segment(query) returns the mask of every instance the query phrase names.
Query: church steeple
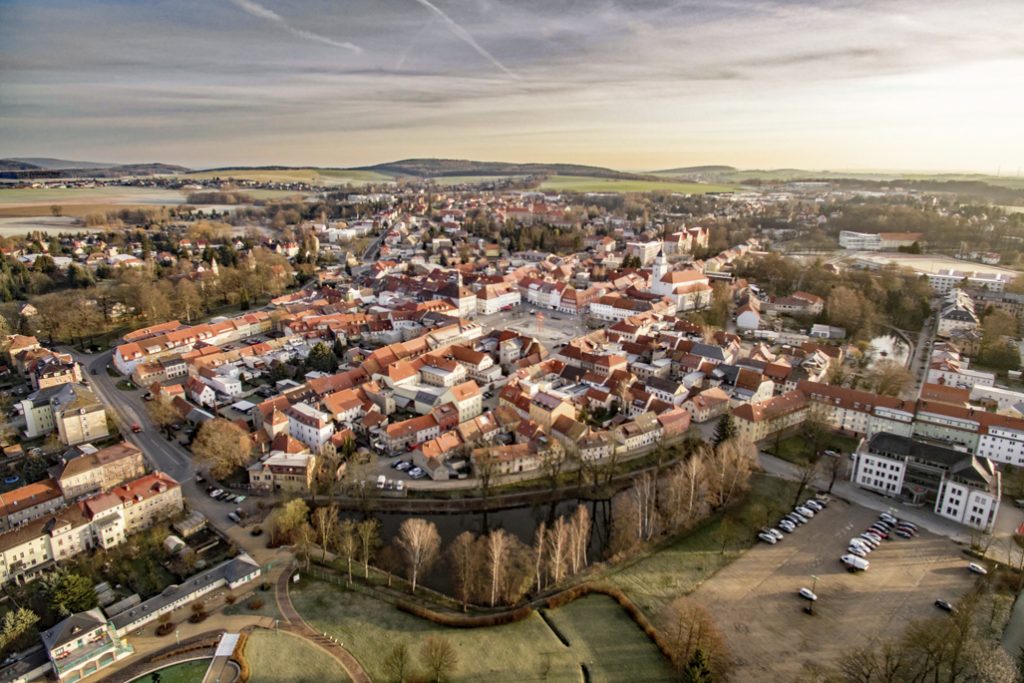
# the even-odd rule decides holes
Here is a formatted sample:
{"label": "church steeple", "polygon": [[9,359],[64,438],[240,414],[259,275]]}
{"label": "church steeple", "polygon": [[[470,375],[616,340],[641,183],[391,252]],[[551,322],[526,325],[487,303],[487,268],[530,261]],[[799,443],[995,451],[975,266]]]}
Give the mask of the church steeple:
{"label": "church steeple", "polygon": [[655,283],[660,281],[669,270],[669,265],[665,256],[663,247],[659,252],[652,267],[652,281]]}

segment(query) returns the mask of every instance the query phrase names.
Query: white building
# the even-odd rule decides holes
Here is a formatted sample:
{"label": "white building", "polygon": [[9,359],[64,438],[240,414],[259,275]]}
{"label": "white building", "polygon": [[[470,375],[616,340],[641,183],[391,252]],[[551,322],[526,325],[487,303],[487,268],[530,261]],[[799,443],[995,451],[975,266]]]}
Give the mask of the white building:
{"label": "white building", "polygon": [[941,269],[933,273],[927,273],[928,280],[935,293],[942,295],[946,294],[963,283],[972,288],[984,289],[994,292],[1003,292],[1007,284],[1014,279],[1009,274],[978,271],[963,271],[948,269]]}
{"label": "white building", "polygon": [[298,403],[286,409],[285,414],[288,418],[289,434],[293,437],[307,446],[316,453],[319,453],[323,445],[329,441],[334,432],[334,423],[330,416],[304,403]]}
{"label": "white building", "polygon": [[1001,476],[988,458],[919,441],[889,433],[880,433],[871,438],[856,455],[852,480],[860,486],[893,497],[901,496],[918,503],[925,502],[931,504],[936,514],[977,529],[990,530],[994,525],[998,511],[1001,492]]}

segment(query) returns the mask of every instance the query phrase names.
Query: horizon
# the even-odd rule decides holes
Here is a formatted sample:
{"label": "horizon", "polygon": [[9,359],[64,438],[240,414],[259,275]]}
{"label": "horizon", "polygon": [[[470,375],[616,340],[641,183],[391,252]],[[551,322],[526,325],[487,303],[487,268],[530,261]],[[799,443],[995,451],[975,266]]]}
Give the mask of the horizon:
{"label": "horizon", "polygon": [[501,159],[511,163],[572,163],[639,172],[690,166],[871,172],[1016,174],[1024,161],[1024,45],[1014,30],[1024,19],[1024,4],[1010,0],[993,0],[980,9],[951,1],[756,0],[750,3],[647,0],[632,3],[475,0],[467,4],[426,0],[354,1],[347,10],[325,0],[227,0],[218,4],[153,2],[39,3],[10,0],[0,4],[0,157],[88,158],[118,164],[141,158],[198,169],[241,166],[360,167],[406,158]]}

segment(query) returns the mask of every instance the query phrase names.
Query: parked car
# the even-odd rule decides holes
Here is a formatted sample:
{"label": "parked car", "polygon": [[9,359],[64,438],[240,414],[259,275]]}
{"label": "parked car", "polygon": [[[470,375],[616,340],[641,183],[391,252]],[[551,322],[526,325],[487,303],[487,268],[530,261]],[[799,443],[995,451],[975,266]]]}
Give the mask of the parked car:
{"label": "parked car", "polygon": [[796,529],[796,525],[791,521],[787,519],[783,519],[778,523],[779,528],[788,533],[792,533]]}
{"label": "parked car", "polygon": [[803,587],[798,592],[799,596],[812,602],[818,600],[817,596],[810,588]]}
{"label": "parked car", "polygon": [[415,467],[408,472],[410,478],[415,479],[420,479],[426,476],[426,472],[419,467]]}
{"label": "parked car", "polygon": [[760,530],[761,532],[769,534],[775,536],[777,540],[783,540],[783,534],[779,531],[777,529],[765,527]]}
{"label": "parked car", "polygon": [[973,573],[981,575],[987,575],[988,571],[986,568],[979,564],[975,563],[968,563],[968,570]]}
{"label": "parked car", "polygon": [[237,504],[239,504],[246,500],[247,496],[243,495],[236,495],[234,501]]}
{"label": "parked car", "polygon": [[808,508],[815,512],[820,512],[825,507],[813,499],[809,499],[804,502],[803,506]]}
{"label": "parked car", "polygon": [[393,467],[397,470],[403,472],[409,470],[413,467],[412,463],[409,461],[400,461]]}
{"label": "parked car", "polygon": [[846,551],[850,554],[862,558],[866,558],[867,552],[863,546],[854,545],[850,545]]}
{"label": "parked car", "polygon": [[952,604],[945,600],[941,599],[936,599],[934,603],[935,606],[947,612],[952,613],[956,611]]}
{"label": "parked car", "polygon": [[902,529],[898,529],[893,533],[901,538],[906,539],[912,539],[914,535],[912,532]]}
{"label": "parked car", "polygon": [[772,545],[776,544],[778,541],[773,535],[762,532],[758,534],[758,538],[762,541]]}
{"label": "parked car", "polygon": [[897,524],[899,520],[894,516],[886,512],[882,512],[879,516],[880,519],[892,525]]}
{"label": "parked car", "polygon": [[840,561],[847,566],[850,571],[867,571],[870,565],[868,560],[852,555],[849,554],[841,556]]}
{"label": "parked car", "polygon": [[866,530],[866,533],[870,533],[875,535],[884,540],[889,538],[889,531],[876,525],[873,525]]}
{"label": "parked car", "polygon": [[404,491],[404,482],[401,480],[397,480],[395,483],[395,491],[400,492]]}
{"label": "parked car", "polygon": [[801,514],[794,512],[790,512],[785,517],[794,521],[798,524],[804,524],[809,520]]}
{"label": "parked car", "polygon": [[905,520],[901,520],[897,523],[897,527],[904,527],[916,532],[919,530],[917,525],[911,522]]}
{"label": "parked car", "polygon": [[815,515],[814,511],[811,510],[803,506],[799,506],[794,510],[805,517],[809,519]]}
{"label": "parked car", "polygon": [[143,430],[142,426],[138,423],[136,422],[131,425],[131,431],[134,433],[139,433]]}
{"label": "parked car", "polygon": [[386,484],[387,479],[385,475],[378,475],[377,480],[376,487],[379,489],[384,489]]}
{"label": "parked car", "polygon": [[211,498],[216,498],[223,493],[223,490],[219,489],[212,489],[214,490],[208,492]]}
{"label": "parked car", "polygon": [[860,539],[874,549],[878,547],[879,541],[874,537],[866,533],[859,535]]}
{"label": "parked car", "polygon": [[229,512],[227,516],[229,520],[236,523],[236,524],[241,522],[241,517],[240,519],[239,515],[234,512]]}

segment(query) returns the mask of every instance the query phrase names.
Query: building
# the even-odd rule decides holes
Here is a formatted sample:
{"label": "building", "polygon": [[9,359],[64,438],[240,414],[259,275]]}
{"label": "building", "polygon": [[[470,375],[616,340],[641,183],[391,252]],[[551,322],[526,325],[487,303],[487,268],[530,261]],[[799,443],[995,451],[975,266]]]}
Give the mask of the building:
{"label": "building", "polygon": [[922,233],[912,232],[887,232],[874,234],[843,230],[839,234],[839,244],[842,248],[861,251],[889,251],[896,250],[901,247],[910,247],[922,238]]}
{"label": "building", "polygon": [[295,493],[304,493],[313,489],[317,457],[309,452],[289,453],[281,451],[271,451],[270,453],[248,467],[250,485],[254,490],[271,491],[283,491]]}
{"label": "building", "polygon": [[454,404],[458,411],[458,422],[463,423],[480,415],[482,411],[482,394],[475,381],[469,380],[450,388],[441,398],[442,403],[450,402]]}
{"label": "building", "polygon": [[71,557],[95,546],[90,521],[80,506],[69,506],[21,524],[0,534],[0,583],[11,581],[26,582],[34,578],[42,570],[52,566],[55,561]]}
{"label": "building", "polygon": [[955,288],[949,292],[946,296],[939,314],[939,321],[936,333],[939,337],[949,339],[955,331],[963,330],[972,331],[977,329],[980,321],[975,309],[974,301],[963,289]]}
{"label": "building", "polygon": [[517,286],[510,283],[498,283],[483,286],[477,293],[477,313],[481,315],[489,315],[518,306],[521,302],[521,295]]}
{"label": "building", "polygon": [[51,662],[54,674],[60,683],[74,683],[99,671],[132,654],[134,649],[123,638],[118,636],[99,608],[94,608],[85,612],[74,613],[40,635]]}
{"label": "building", "polygon": [[732,412],[737,429],[738,438],[755,443],[803,423],[808,409],[807,397],[800,390],[793,390],[759,403],[746,403],[735,408]]}
{"label": "building", "polygon": [[529,419],[541,426],[546,432],[550,432],[552,426],[558,418],[564,416],[575,419],[576,411],[572,404],[557,396],[544,392],[539,392],[530,399],[529,412]]}
{"label": "building", "polygon": [[60,488],[53,479],[47,479],[26,485],[0,495],[0,530],[6,530],[56,511],[65,505],[65,500]]}
{"label": "building", "polygon": [[139,449],[126,441],[93,452],[83,454],[65,460],[55,468],[54,477],[66,499],[75,500],[81,496],[109,490],[115,486],[145,476],[145,465],[143,455]]}
{"label": "building", "polygon": [[288,421],[289,435],[306,445],[315,453],[319,453],[324,444],[328,442],[334,433],[334,423],[328,415],[305,403],[298,403],[289,407],[285,411]]}
{"label": "building", "polygon": [[126,534],[131,534],[151,526],[159,521],[170,518],[182,512],[184,508],[181,489],[178,483],[169,476],[161,472],[153,472],[128,483],[114,488],[109,495],[119,498],[124,508],[124,528]]}
{"label": "building", "polygon": [[650,290],[652,294],[667,298],[675,304],[677,311],[687,311],[705,308],[710,305],[712,290],[708,276],[698,270],[671,270],[664,253],[659,253],[651,268],[651,279]]}
{"label": "building", "polygon": [[936,294],[943,295],[962,285],[974,289],[980,289],[998,293],[1004,291],[1007,284],[1013,280],[1013,276],[1005,273],[997,273],[981,271],[962,271],[950,269],[940,269],[935,272],[926,273],[930,284]]}
{"label": "building", "polygon": [[892,497],[900,496],[908,498],[915,503],[929,503],[937,514],[976,529],[990,531],[995,523],[1001,497],[1001,475],[987,458],[898,435],[883,432],[872,437],[856,455],[852,480],[861,486]]}
{"label": "building", "polygon": [[26,437],[33,438],[57,430],[61,442],[67,445],[74,445],[109,436],[106,415],[103,405],[86,385],[75,383],[66,383],[39,390],[30,395],[21,404],[26,421]]}

